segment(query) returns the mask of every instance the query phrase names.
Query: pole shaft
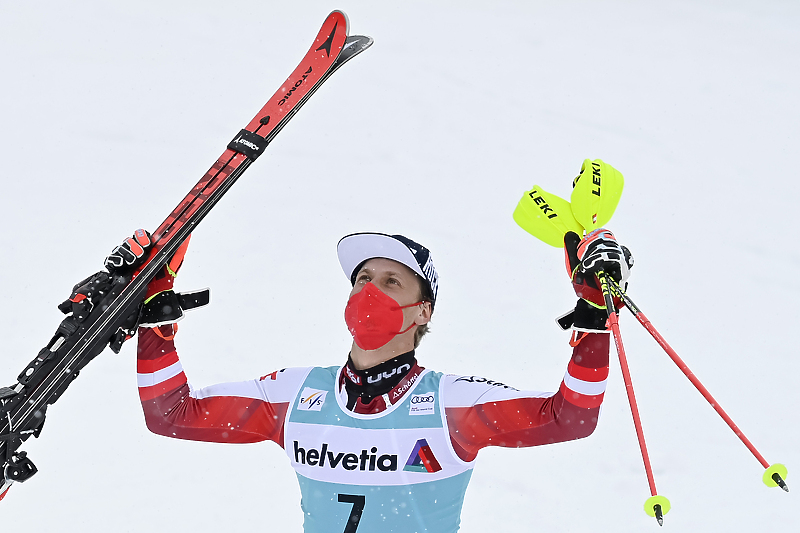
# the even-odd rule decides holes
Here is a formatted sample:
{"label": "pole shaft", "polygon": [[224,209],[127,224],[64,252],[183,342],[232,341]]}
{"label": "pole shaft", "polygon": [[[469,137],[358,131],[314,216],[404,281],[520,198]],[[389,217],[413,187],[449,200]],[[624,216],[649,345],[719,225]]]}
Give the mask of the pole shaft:
{"label": "pole shaft", "polygon": [[631,412],[649,485],[651,496],[658,495],[643,431],[637,403],[619,326],[617,313],[610,293],[607,276],[602,272],[598,274],[605,300],[608,314],[608,321],[614,337],[615,345],[619,359]]}
{"label": "pole shaft", "polygon": [[624,303],[642,325],[652,336],[695,387],[727,424],[735,434],[746,446],[766,470],[770,465],[728,415],[673,349],[660,334],[647,318],[612,279],[612,283],[616,293],[622,297]]}
{"label": "pole shaft", "polygon": [[656,496],[657,492],[642,427],[636,399],[630,373],[618,323],[618,318],[615,311],[609,319],[613,334],[622,372],[631,412],[633,419],[645,469],[651,493],[651,496]]}

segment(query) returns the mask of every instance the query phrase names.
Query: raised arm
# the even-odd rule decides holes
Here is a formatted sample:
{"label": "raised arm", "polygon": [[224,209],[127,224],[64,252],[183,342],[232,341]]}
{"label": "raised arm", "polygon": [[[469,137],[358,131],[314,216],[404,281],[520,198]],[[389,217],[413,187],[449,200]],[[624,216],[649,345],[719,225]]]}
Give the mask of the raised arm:
{"label": "raised arm", "polygon": [[518,390],[505,384],[472,376],[446,376],[444,386],[446,415],[452,443],[456,452],[462,460],[469,461],[475,458],[479,450],[487,446],[526,447],[565,441],[586,437],[594,431],[603,398],[608,370],[609,335],[602,333],[583,334],[573,353],[558,393],[542,393]]}
{"label": "raised arm", "polygon": [[140,396],[147,426],[154,433],[175,438],[214,442],[247,443],[271,440],[283,446],[283,425],[288,408],[309,369],[301,368],[286,369],[252,380],[214,385],[200,389],[192,389],[184,373],[173,342],[173,324],[156,328],[140,328],[137,361],[137,378]]}
{"label": "raised arm", "polygon": [[463,460],[472,460],[482,448],[489,446],[524,447],[572,440],[590,435],[595,429],[608,375],[609,347],[609,333],[606,329],[607,312],[594,273],[602,269],[623,284],[633,263],[628,249],[618,245],[612,233],[601,229],[591,233],[582,240],[574,232],[565,238],[566,265],[576,292],[580,298],[573,312],[559,320],[563,327],[573,327],[572,341],[573,353],[558,393],[543,393],[520,391],[507,385],[472,376],[446,376],[444,387],[445,408],[451,440],[456,451]]}
{"label": "raised arm", "polygon": [[[286,369],[253,380],[220,384],[195,390],[188,382],[174,344],[177,321],[183,317],[183,310],[208,302],[208,291],[179,296],[172,289],[175,277],[182,264],[188,244],[188,238],[160,273],[150,282],[141,312],[137,356],[137,378],[140,396],[147,426],[154,433],[175,438],[216,442],[245,443],[272,440],[283,446],[283,424],[288,407],[309,369]],[[106,265],[110,268],[137,268],[152,244],[146,231],[138,230],[134,238],[128,239],[107,258]]]}

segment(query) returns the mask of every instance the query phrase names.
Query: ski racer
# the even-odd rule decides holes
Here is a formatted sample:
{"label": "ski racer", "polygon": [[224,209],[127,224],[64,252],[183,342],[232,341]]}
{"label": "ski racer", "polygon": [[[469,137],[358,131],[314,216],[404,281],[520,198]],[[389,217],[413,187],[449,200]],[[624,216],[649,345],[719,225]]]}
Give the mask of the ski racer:
{"label": "ski racer", "polygon": [[[579,299],[574,311],[560,322],[572,327],[572,356],[557,393],[530,392],[481,377],[444,374],[422,367],[415,355],[437,302],[438,277],[429,249],[403,236],[378,233],[359,233],[346,236],[338,244],[338,259],[353,288],[343,314],[353,341],[346,363],[329,367],[284,368],[256,379],[195,389],[189,385],[175,347],[176,320],[182,317],[185,298],[171,289],[185,255],[188,239],[161,273],[150,283],[141,315],[138,346],[137,381],[147,427],[156,434],[183,439],[227,443],[275,442],[285,450],[300,483],[305,533],[404,532],[457,532],[463,499],[478,452],[486,446],[527,447],[587,437],[595,428],[608,374],[609,335],[606,326],[607,311],[594,273],[602,269],[623,285],[633,264],[630,254],[607,230],[599,229],[582,239],[573,232],[564,237],[567,269]],[[108,269],[136,268],[151,244],[149,234],[140,230],[106,259]]]}

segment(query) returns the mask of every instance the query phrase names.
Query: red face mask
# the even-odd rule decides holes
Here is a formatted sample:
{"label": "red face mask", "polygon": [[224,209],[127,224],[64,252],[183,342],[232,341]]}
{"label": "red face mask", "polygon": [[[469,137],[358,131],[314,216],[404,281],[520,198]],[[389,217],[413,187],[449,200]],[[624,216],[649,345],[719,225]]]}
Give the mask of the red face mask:
{"label": "red face mask", "polygon": [[402,309],[419,305],[422,301],[401,307],[394,299],[382,292],[372,283],[368,282],[361,291],[351,297],[348,302],[345,311],[345,320],[349,330],[358,346],[365,350],[375,350],[385,345],[397,335],[409,331],[415,324],[411,324],[407,329],[400,331],[404,321]]}

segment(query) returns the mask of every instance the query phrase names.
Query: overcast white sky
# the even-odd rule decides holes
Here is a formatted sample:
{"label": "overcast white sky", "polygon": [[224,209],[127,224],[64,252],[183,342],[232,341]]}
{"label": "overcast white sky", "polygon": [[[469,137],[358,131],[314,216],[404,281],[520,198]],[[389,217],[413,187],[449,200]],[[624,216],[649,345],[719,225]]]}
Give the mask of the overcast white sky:
{"label": "overcast white sky", "polygon": [[[624,173],[627,187],[610,227],[637,257],[629,292],[767,459],[788,465],[790,488],[799,458],[797,342],[800,262],[795,233],[800,77],[797,59],[800,6],[792,1],[558,2],[284,2],[243,0],[222,2],[0,2],[0,144],[4,192],[0,197],[0,278],[4,282],[0,384],[8,385],[49,339],[61,318],[56,308],[76,281],[99,269],[107,252],[135,227],[155,228],[297,65],[330,10],[347,12],[353,33],[371,35],[376,43],[327,82],[196,231],[179,284],[183,290],[212,286],[213,304],[183,321],[177,345],[191,382],[196,386],[255,377],[286,366],[342,364],[350,342],[342,317],[349,286],[334,255],[337,239],[354,231],[401,232],[431,248],[442,280],[431,333],[418,352],[422,365],[440,371],[481,375],[529,390],[556,390],[570,357],[567,337],[552,321],[575,303],[559,251],[532,239],[510,217],[522,193],[536,183],[565,198],[584,158],[602,158]],[[286,457],[275,444],[228,446],[170,440],[146,432],[135,382],[135,341],[118,356],[106,352],[89,366],[51,410],[41,438],[24,445],[41,471],[25,485],[14,486],[0,506],[2,521],[28,531],[137,531],[302,530],[299,491]],[[641,509],[649,492],[616,358],[614,354],[602,419],[594,435],[581,441],[525,450],[489,449],[482,451],[462,514],[462,531],[628,532],[659,528]],[[762,468],[632,317],[623,315],[622,328],[659,491],[673,502],[664,530],[745,532],[796,529],[797,490],[789,494],[762,486]]]}

